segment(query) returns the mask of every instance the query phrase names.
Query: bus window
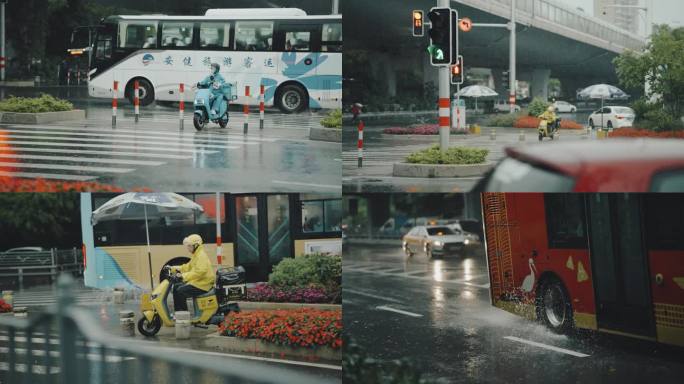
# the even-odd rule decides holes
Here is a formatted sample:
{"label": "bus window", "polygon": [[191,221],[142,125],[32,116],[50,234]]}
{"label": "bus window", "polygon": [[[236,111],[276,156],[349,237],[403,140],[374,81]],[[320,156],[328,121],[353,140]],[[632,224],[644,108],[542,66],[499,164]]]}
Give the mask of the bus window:
{"label": "bus window", "polygon": [[584,205],[582,200],[582,196],[577,194],[544,194],[549,248],[576,249],[587,249]]}
{"label": "bus window", "polygon": [[119,37],[120,47],[125,48],[155,48],[157,45],[157,22],[137,21],[134,22],[122,21],[119,27],[120,39]]}
{"label": "bus window", "polygon": [[273,22],[259,21],[241,21],[236,23],[236,49],[244,51],[272,51],[273,35]]}
{"label": "bus window", "polygon": [[307,233],[315,233],[336,232],[341,230],[340,224],[341,222],[341,199],[337,198],[333,199],[325,199],[307,200],[306,196],[301,203],[302,232]]}
{"label": "bus window", "polygon": [[112,36],[101,36],[96,43],[95,52],[95,58],[99,60],[107,59],[111,59],[112,49]]}
{"label": "bus window", "polygon": [[285,51],[311,51],[310,42],[311,33],[307,31],[299,31],[295,32],[286,32],[285,43]]}
{"label": "bus window", "polygon": [[192,46],[193,32],[193,26],[192,22],[163,22],[162,28],[161,47],[188,47]]}
{"label": "bus window", "polygon": [[342,23],[333,23],[331,24],[323,24],[322,32],[321,47],[321,51],[336,52],[342,52]]}
{"label": "bus window", "polygon": [[230,25],[229,23],[218,23],[215,22],[211,23],[200,23],[200,48],[230,48],[230,41],[229,37]]}
{"label": "bus window", "polygon": [[672,170],[659,173],[653,176],[651,184],[651,192],[658,192],[663,193],[676,192],[684,190],[684,170],[679,169],[677,170]]}

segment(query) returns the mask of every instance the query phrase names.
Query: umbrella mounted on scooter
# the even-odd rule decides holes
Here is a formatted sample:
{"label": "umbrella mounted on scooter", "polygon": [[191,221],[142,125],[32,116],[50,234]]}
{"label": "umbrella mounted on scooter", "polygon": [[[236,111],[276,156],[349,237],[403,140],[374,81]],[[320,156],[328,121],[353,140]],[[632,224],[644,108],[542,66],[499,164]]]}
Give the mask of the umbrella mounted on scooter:
{"label": "umbrella mounted on scooter", "polygon": [[195,212],[203,212],[203,208],[198,204],[183,196],[173,193],[138,193],[132,192],[119,195],[108,201],[93,212],[91,218],[91,223],[93,226],[102,221],[117,220],[145,220],[146,239],[151,289],[154,288],[152,271],[151,252],[148,220],[151,218],[172,218],[184,217]]}

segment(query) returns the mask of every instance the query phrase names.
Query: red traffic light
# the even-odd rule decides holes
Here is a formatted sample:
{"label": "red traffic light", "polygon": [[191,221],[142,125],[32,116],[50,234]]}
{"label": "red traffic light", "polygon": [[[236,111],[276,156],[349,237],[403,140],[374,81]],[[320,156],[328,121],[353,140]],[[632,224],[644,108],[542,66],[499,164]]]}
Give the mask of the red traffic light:
{"label": "red traffic light", "polygon": [[458,76],[461,74],[462,70],[460,63],[456,63],[455,65],[452,65],[451,69],[452,75]]}
{"label": "red traffic light", "polygon": [[422,10],[413,10],[412,15],[413,15],[412,19],[413,27],[413,36],[423,36],[424,34],[424,22],[423,17],[424,15]]}
{"label": "red traffic light", "polygon": [[466,17],[465,17],[459,20],[459,29],[464,32],[469,32],[472,28],[472,20]]}

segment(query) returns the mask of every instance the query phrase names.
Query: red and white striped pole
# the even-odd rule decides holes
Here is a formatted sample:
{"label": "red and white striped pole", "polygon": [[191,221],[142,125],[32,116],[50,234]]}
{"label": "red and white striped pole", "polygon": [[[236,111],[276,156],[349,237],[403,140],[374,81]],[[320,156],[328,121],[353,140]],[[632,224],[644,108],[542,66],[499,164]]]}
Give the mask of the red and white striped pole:
{"label": "red and white striped pole", "polygon": [[112,127],[116,126],[117,113],[118,103],[118,81],[114,81],[113,83],[112,94]]}
{"label": "red and white striped pole", "polygon": [[363,136],[364,122],[361,120],[358,125],[358,140],[357,145],[358,167],[360,168],[362,167],[363,159]]}
{"label": "red and white striped pole", "polygon": [[260,119],[260,129],[264,129],[264,102],[265,100],[264,91],[265,87],[262,83],[260,86],[260,103],[259,107]]}
{"label": "red and white striped pole", "polygon": [[246,100],[243,106],[244,122],[243,134],[247,134],[248,130],[249,107],[250,88],[249,86],[245,86],[245,92]]}
{"label": "red and white striped pole", "polygon": [[138,123],[139,119],[139,81],[135,79],[134,84],[134,104],[135,118],[135,122]]}
{"label": "red and white striped pole", "polygon": [[179,110],[179,119],[180,129],[183,130],[184,128],[184,83],[180,83],[179,90],[180,99]]}
{"label": "red and white striped pole", "polygon": [[222,265],[222,245],[221,228],[221,224],[223,213],[221,209],[220,192],[216,192],[216,247],[217,263],[219,266]]}
{"label": "red and white striped pole", "polygon": [[450,101],[449,97],[439,97],[439,124],[440,144],[440,148],[442,152],[446,151],[448,147],[449,140],[450,126]]}

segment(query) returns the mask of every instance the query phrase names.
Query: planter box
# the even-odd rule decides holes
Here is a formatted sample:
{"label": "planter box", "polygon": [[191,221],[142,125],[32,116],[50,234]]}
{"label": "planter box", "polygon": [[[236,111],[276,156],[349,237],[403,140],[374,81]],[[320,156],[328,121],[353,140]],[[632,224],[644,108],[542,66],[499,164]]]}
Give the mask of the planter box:
{"label": "planter box", "polygon": [[266,302],[237,301],[238,304],[241,310],[279,310],[292,309],[309,308],[321,310],[342,310],[342,306],[338,304],[322,304],[300,303],[288,303]]}
{"label": "planter box", "polygon": [[27,113],[5,112],[0,112],[0,123],[15,124],[43,124],[68,120],[85,120],[86,118],[84,110],[73,110],[71,111],[48,112],[40,113]]}
{"label": "planter box", "polygon": [[482,175],[494,167],[494,162],[489,162],[481,164],[463,165],[425,164],[403,163],[394,163],[393,168],[393,176],[398,177],[434,178],[454,178],[461,177],[478,176]]}
{"label": "planter box", "polygon": [[310,128],[309,137],[310,140],[322,141],[333,142],[342,142],[342,129],[332,128],[328,128],[320,127],[322,128],[315,127]]}
{"label": "planter box", "polygon": [[342,354],[341,348],[336,350],[326,346],[319,346],[316,348],[300,348],[275,344],[256,339],[247,339],[234,337],[222,336],[217,333],[213,333],[205,336],[205,345],[223,351],[242,352],[271,355],[280,358],[284,356],[291,357],[303,358],[341,362]]}

